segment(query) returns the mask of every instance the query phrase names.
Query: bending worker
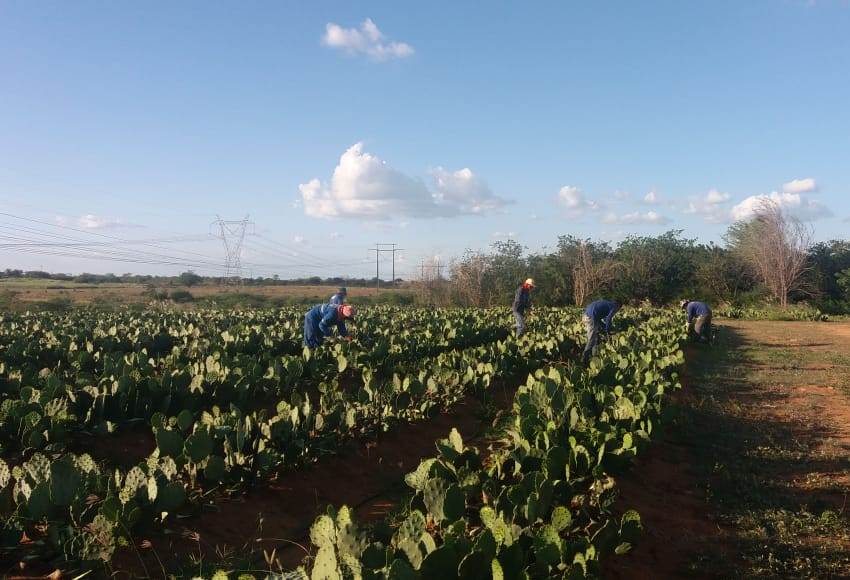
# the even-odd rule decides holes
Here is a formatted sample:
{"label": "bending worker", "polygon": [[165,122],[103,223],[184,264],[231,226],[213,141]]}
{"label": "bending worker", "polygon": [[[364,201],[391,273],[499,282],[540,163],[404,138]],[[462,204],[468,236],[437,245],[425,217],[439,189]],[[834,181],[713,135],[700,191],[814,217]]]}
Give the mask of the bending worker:
{"label": "bending worker", "polygon": [[347,340],[351,340],[345,324],[345,320],[353,319],[355,312],[353,306],[346,304],[339,305],[327,304],[313,306],[305,315],[304,328],[304,345],[313,349],[321,345],[325,337],[330,336],[334,325],[338,329],[339,335]]}
{"label": "bending worker", "polygon": [[598,300],[589,304],[586,309],[583,319],[587,333],[587,343],[583,353],[582,360],[585,365],[588,363],[599,341],[600,330],[604,329],[605,333],[610,333],[612,320],[616,312],[619,310],[620,306],[616,301],[602,300]]}
{"label": "bending worker", "polygon": [[330,297],[329,303],[333,305],[342,305],[345,301],[347,297],[347,287],[340,287],[337,292]]}
{"label": "bending worker", "polygon": [[531,307],[530,296],[530,292],[534,287],[534,282],[532,278],[528,278],[517,290],[515,296],[512,306],[513,314],[516,320],[516,327],[517,337],[522,336],[526,332],[525,317],[526,313]]}
{"label": "bending worker", "polygon": [[706,342],[710,342],[712,322],[712,312],[710,308],[706,303],[697,301],[684,300],[680,303],[680,307],[687,312],[688,331],[689,339],[693,333],[699,341]]}

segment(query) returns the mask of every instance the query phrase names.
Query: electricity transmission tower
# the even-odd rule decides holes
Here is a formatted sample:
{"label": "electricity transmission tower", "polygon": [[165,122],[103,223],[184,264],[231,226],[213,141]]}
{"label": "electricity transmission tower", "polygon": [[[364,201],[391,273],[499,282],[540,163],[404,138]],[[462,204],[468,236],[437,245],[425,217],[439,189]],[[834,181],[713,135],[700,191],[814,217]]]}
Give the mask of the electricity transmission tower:
{"label": "electricity transmission tower", "polygon": [[242,268],[241,263],[241,255],[245,236],[250,227],[254,225],[247,214],[243,220],[223,220],[217,215],[217,219],[211,225],[211,229],[215,228],[218,233],[214,235],[222,240],[225,251],[225,268],[224,277],[225,283],[232,283],[237,284],[241,283]]}

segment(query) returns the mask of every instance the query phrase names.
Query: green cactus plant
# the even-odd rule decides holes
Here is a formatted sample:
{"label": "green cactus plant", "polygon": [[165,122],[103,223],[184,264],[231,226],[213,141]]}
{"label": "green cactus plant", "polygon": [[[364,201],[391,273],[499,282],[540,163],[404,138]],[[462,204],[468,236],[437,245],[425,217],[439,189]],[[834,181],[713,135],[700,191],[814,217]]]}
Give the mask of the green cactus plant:
{"label": "green cactus plant", "polygon": [[212,438],[206,430],[201,430],[195,432],[186,439],[184,448],[187,456],[195,463],[199,463],[207,459],[213,451],[213,442]]}

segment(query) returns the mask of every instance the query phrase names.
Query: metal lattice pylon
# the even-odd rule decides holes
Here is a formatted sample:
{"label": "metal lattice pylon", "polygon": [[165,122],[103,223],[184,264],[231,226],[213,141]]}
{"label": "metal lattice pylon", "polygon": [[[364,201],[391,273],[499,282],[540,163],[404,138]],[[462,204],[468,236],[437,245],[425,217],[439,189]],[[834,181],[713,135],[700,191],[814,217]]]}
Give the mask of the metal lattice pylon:
{"label": "metal lattice pylon", "polygon": [[241,258],[245,235],[252,224],[247,214],[243,220],[223,220],[217,215],[217,219],[211,225],[211,230],[214,226],[218,232],[215,235],[221,239],[223,243],[225,251],[225,267],[224,278],[227,283],[240,283],[242,274]]}

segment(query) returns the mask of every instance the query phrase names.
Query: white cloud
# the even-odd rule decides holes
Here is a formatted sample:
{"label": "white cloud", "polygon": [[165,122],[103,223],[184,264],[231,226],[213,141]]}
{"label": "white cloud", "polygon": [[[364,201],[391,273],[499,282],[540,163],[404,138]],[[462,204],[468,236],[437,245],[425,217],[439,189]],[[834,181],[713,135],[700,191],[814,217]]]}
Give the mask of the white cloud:
{"label": "white cloud", "polygon": [[773,192],[768,194],[750,196],[734,206],[731,210],[730,215],[733,220],[745,220],[753,217],[764,203],[769,202],[775,203],[790,215],[804,221],[812,221],[833,215],[828,207],[816,201],[803,197],[799,193]]}
{"label": "white cloud", "polygon": [[808,193],[817,191],[817,185],[814,178],[804,178],[802,179],[795,179],[782,185],[782,192],[792,194]]}
{"label": "white cloud", "polygon": [[730,221],[730,216],[728,208],[725,204],[731,199],[731,195],[725,192],[721,192],[715,189],[711,189],[703,195],[692,197],[684,213],[689,214],[700,215],[707,223],[724,223]]}
{"label": "white cloud", "polygon": [[572,217],[578,217],[582,215],[587,211],[595,211],[600,209],[600,205],[595,201],[587,199],[583,192],[577,186],[566,185],[561,188],[557,195],[558,203],[567,210],[568,214]]}
{"label": "white cloud", "polygon": [[294,235],[292,239],[294,243],[299,245],[303,245],[307,244],[307,242],[306,238],[300,235]]}
{"label": "white cloud", "polygon": [[342,236],[342,234],[338,232],[331,232],[329,235],[330,239],[335,240],[337,240],[341,238]]}
{"label": "white cloud", "polygon": [[432,172],[437,188],[432,192],[423,181],[392,168],[379,158],[363,151],[363,143],[356,143],[343,153],[329,183],[325,185],[318,178],[299,185],[305,213],[312,217],[324,218],[345,217],[385,220],[394,217],[428,218],[447,217],[469,214],[482,215],[510,202],[496,196],[469,168],[453,172],[438,168]]}
{"label": "white cloud", "polygon": [[414,52],[414,47],[404,42],[388,42],[383,34],[371,19],[367,18],[358,28],[344,28],[334,23],[328,23],[322,41],[325,46],[342,50],[350,54],[364,54],[377,61],[384,61],[392,59],[410,57]]}
{"label": "white cloud", "polygon": [[711,205],[715,205],[723,203],[727,201],[731,198],[730,194],[726,192],[721,192],[715,189],[710,189],[705,196],[705,203]]}
{"label": "white cloud", "polygon": [[655,190],[651,190],[643,197],[643,203],[652,205],[658,203],[658,196]]}
{"label": "white cloud", "polygon": [[491,234],[492,237],[496,239],[514,238],[516,237],[516,233],[512,231],[507,232],[503,232],[497,231]]}
{"label": "white cloud", "polygon": [[604,216],[602,220],[604,224],[636,225],[638,224],[659,225],[670,223],[670,219],[654,211],[649,211],[644,213],[639,212],[635,212],[619,215],[613,213],[609,213]]}
{"label": "white cloud", "polygon": [[437,167],[431,172],[436,184],[436,200],[440,203],[456,207],[463,213],[479,214],[502,208],[508,202],[494,194],[487,184],[472,172],[468,167],[452,172],[448,171],[441,167]]}
{"label": "white cloud", "polygon": [[137,225],[129,223],[121,218],[108,217],[91,214],[86,214],[75,218],[71,218],[64,216],[57,216],[56,219],[57,224],[65,226],[72,226],[84,229],[106,229],[124,227],[141,227]]}

